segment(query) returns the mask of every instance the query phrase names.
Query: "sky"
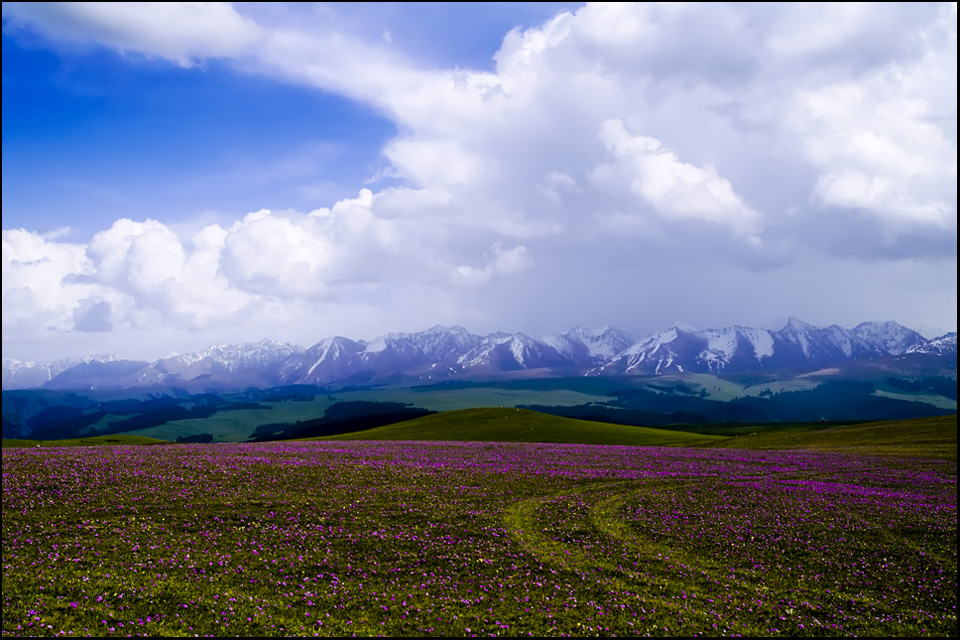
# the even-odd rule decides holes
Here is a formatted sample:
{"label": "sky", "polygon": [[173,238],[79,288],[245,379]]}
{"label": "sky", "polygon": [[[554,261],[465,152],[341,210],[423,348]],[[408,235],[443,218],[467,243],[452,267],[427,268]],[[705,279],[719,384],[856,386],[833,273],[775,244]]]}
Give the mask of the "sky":
{"label": "sky", "polygon": [[932,336],[957,327],[957,4],[869,4],[281,3],[2,3],[3,357],[44,360],[106,353],[149,360],[219,344],[275,339],[309,346],[332,334],[368,340],[384,333],[458,324],[478,334],[500,330],[544,334],[611,325],[640,337],[681,321],[706,329],[734,324],[774,328],[790,316],[821,326],[891,319]]}

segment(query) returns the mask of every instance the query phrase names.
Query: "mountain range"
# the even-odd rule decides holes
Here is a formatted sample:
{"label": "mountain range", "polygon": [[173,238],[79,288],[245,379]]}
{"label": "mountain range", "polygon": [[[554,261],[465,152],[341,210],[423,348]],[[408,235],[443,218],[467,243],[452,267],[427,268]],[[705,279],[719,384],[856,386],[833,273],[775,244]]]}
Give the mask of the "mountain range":
{"label": "mountain range", "polygon": [[164,358],[151,363],[104,356],[40,363],[3,358],[3,389],[45,388],[50,389],[114,389],[188,386],[192,389],[235,389],[302,384],[375,384],[396,381],[432,383],[457,377],[524,375],[560,376],[583,375],[659,375],[682,372],[719,374],[751,371],[812,370],[858,361],[920,357],[952,358],[955,367],[958,337],[954,331],[931,340],[896,322],[864,322],[849,330],[839,326],[818,327],[792,318],[779,331],[736,326],[702,330],[680,323],[641,339],[610,327],[592,330],[576,327],[564,333],[539,337],[523,333],[472,334],[462,327],[436,327],[415,333],[391,333],[369,341],[330,336],[308,348],[273,340],[235,345],[216,345],[201,351]]}

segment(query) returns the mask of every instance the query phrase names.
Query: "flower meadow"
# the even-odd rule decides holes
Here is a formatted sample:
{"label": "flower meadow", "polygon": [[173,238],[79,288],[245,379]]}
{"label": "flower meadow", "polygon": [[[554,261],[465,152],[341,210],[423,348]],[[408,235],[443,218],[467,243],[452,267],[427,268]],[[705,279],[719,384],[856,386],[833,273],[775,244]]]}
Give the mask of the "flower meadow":
{"label": "flower meadow", "polygon": [[457,636],[606,635],[956,635],[957,532],[956,463],[818,453],[526,444],[370,442],[302,442],[292,443],[17,449],[3,450],[3,635],[99,636],[160,635],[453,635]]}

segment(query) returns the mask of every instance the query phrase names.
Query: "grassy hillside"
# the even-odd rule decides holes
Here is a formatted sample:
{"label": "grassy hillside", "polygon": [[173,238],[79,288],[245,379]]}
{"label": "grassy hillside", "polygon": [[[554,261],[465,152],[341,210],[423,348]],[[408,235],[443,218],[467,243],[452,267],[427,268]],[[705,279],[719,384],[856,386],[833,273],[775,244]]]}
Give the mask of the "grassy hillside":
{"label": "grassy hillside", "polygon": [[[122,432],[131,435],[150,437],[174,441],[177,437],[210,433],[216,442],[245,441],[263,424],[304,421],[320,418],[330,406],[338,402],[362,401],[373,402],[400,402],[411,403],[416,407],[436,411],[447,411],[482,406],[511,406],[527,403],[539,403],[555,406],[564,406],[603,401],[609,398],[563,389],[520,389],[482,388],[449,389],[442,387],[415,390],[403,389],[339,391],[335,394],[318,393],[316,399],[305,401],[259,401],[262,407],[218,413],[206,418],[174,420],[155,426]],[[106,415],[88,428],[91,430],[104,429],[127,416]]]}
{"label": "grassy hillside", "polygon": [[758,450],[793,449],[903,456],[948,460],[957,460],[957,414],[950,416],[866,423],[818,430],[800,431],[794,430],[776,431],[735,436],[704,446]]}
{"label": "grassy hillside", "polygon": [[452,411],[374,429],[324,438],[331,440],[410,440],[433,441],[532,442],[649,446],[695,446],[761,450],[792,449],[957,460],[957,415],[928,418],[855,424],[818,429],[785,425],[785,429],[728,436],[710,435],[671,430],[617,425],[569,419],[516,408],[495,408]]}
{"label": "grassy hillside", "polygon": [[[649,446],[695,446],[759,450],[795,449],[950,460],[957,460],[957,415],[829,426],[818,423],[757,425],[737,424],[699,425],[661,429],[577,420],[510,407],[456,410],[377,428],[318,439],[353,440],[391,440],[525,442]],[[215,442],[229,439],[244,421],[241,415],[258,413],[261,420],[276,416],[295,417],[316,415],[321,405],[329,405],[333,398],[321,401],[298,403],[277,403],[272,410],[253,410],[224,412],[203,420],[179,421],[143,430],[165,438],[146,437],[147,433],[119,434],[58,440],[3,439],[3,448],[152,444],[166,443],[184,435],[211,434]]]}
{"label": "grassy hillside", "polygon": [[124,435],[112,435],[83,438],[56,440],[2,439],[2,448],[57,447],[70,447],[116,445],[142,445],[171,444],[171,442],[147,437]]}
{"label": "grassy hillside", "polygon": [[435,441],[527,442],[649,446],[702,446],[726,439],[722,437],[649,428],[607,424],[570,419],[514,408],[479,408],[451,411],[364,431],[322,438],[332,440],[410,440]]}

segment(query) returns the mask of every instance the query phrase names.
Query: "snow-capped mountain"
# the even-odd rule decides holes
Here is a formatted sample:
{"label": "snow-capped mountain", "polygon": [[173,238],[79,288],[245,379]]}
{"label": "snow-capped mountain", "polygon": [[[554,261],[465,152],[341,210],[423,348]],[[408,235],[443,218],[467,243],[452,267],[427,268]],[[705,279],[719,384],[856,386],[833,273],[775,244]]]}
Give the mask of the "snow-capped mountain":
{"label": "snow-capped mountain", "polygon": [[926,354],[944,356],[957,355],[957,332],[950,332],[930,340],[923,344],[911,346],[905,352],[909,354]]}
{"label": "snow-capped mountain", "polygon": [[436,373],[445,377],[463,371],[458,361],[483,342],[483,338],[469,333],[464,328],[436,326],[423,332],[411,333],[391,333],[369,341],[356,341],[341,337],[328,338],[299,354],[288,358],[280,370],[279,381],[284,384],[322,384],[358,376],[375,379],[400,373],[411,373],[430,368],[442,367]]}
{"label": "snow-capped mountain", "polygon": [[777,359],[772,363],[781,366],[825,366],[849,360],[866,359],[888,355],[882,346],[872,344],[856,335],[851,331],[835,325],[823,328],[819,328],[791,317],[783,329],[772,333],[774,338],[773,357]]}
{"label": "snow-capped mountain", "polygon": [[697,329],[689,325],[677,324],[670,328],[656,333],[637,342],[598,369],[595,373],[610,374],[621,374],[681,372],[690,369],[690,363],[695,362],[700,354],[706,350],[709,341]]}
{"label": "snow-capped mountain", "polygon": [[27,388],[40,387],[62,372],[80,363],[79,359],[62,359],[51,362],[42,362],[24,361],[3,357],[2,364],[3,388]]}
{"label": "snow-capped mountain", "polygon": [[458,359],[458,364],[462,370],[478,373],[492,373],[522,370],[572,366],[575,362],[543,339],[524,333],[511,334],[497,333],[485,337],[481,343]]}
{"label": "snow-capped mountain", "polygon": [[381,368],[388,359],[396,359],[400,361],[412,359],[426,360],[432,362],[446,362],[455,360],[481,343],[482,339],[470,333],[461,326],[447,327],[438,325],[424,331],[415,333],[390,333],[365,344],[364,353],[365,360],[377,362]]}
{"label": "snow-capped mountain", "polygon": [[564,356],[579,364],[599,364],[626,350],[638,340],[634,337],[615,328],[605,327],[591,331],[578,326],[563,334],[543,336],[542,341],[551,346]]}
{"label": "snow-capped mountain", "polygon": [[929,341],[917,332],[892,321],[882,322],[863,322],[852,329],[853,334],[874,346],[878,346],[891,355],[898,355],[912,349],[924,347]]}
{"label": "snow-capped mountain", "polygon": [[[208,380],[216,388],[218,380],[230,379],[229,386],[269,386],[275,383],[277,367],[292,355],[303,351],[303,347],[271,340],[263,340],[257,343],[215,345],[201,351],[167,357],[152,363],[124,360],[111,356],[103,356],[74,363],[37,386],[55,389],[94,388],[139,388],[157,386],[180,386],[192,381]],[[8,384],[6,363],[4,369],[4,388],[24,388]]]}
{"label": "snow-capped mountain", "polygon": [[[836,324],[822,329],[791,317],[782,329],[774,330],[735,326],[701,331],[688,325],[680,324],[641,340],[593,371],[598,374],[658,374],[682,372],[717,373],[722,371],[769,370],[785,368],[823,367],[848,361],[878,358],[894,355],[885,345],[909,343],[912,331],[895,323],[863,323],[859,326],[865,338]],[[868,331],[868,325],[883,325],[884,330]]]}
{"label": "snow-capped mountain", "polygon": [[145,369],[138,372],[136,386],[173,385],[200,378],[227,375],[238,378],[246,374],[254,379],[262,379],[268,382],[276,378],[277,368],[291,356],[304,351],[302,347],[288,343],[265,339],[255,343],[231,344],[215,345],[201,351],[167,357],[153,363]]}
{"label": "snow-capped mountain", "polygon": [[272,340],[236,345],[219,345],[197,352],[169,357],[150,363],[103,357],[48,363],[30,363],[3,359],[3,388],[122,388],[164,386],[182,386],[200,390],[304,384],[321,385],[336,382],[376,383],[390,380],[435,381],[460,375],[511,375],[536,370],[539,375],[658,375],[683,372],[710,373],[783,369],[817,369],[853,361],[934,356],[956,358],[956,332],[931,340],[895,322],[864,322],[850,330],[837,326],[817,327],[793,318],[778,330],[734,326],[703,330],[681,323],[641,339],[609,327],[593,330],[576,327],[564,333],[539,337],[528,334],[499,332],[480,337],[461,327],[436,326],[421,332],[386,334],[368,342],[340,336],[325,338],[308,349]]}
{"label": "snow-capped mountain", "polygon": [[294,357],[287,359],[279,368],[279,381],[284,384],[322,384],[334,380],[341,380],[349,377],[358,371],[362,362],[360,355],[366,343],[351,340],[340,336],[325,339]]}
{"label": "snow-capped mountain", "polygon": [[268,339],[258,342],[235,345],[225,344],[212,346],[202,351],[168,357],[157,362],[155,367],[169,373],[177,373],[198,370],[208,373],[219,371],[232,371],[269,366],[303,350],[300,346]]}
{"label": "snow-capped mountain", "polygon": [[98,358],[88,359],[58,374],[42,386],[46,388],[57,389],[83,389],[129,387],[139,386],[131,383],[118,384],[118,381],[128,381],[144,368],[149,366],[148,362],[119,359],[110,357],[109,359]]}
{"label": "snow-capped mountain", "polygon": [[[3,389],[42,387],[56,379],[63,373],[81,365],[93,365],[114,362],[120,360],[114,356],[108,355],[99,355],[80,359],[67,358],[49,362],[42,362],[24,361],[8,358],[2,358],[2,367]],[[84,368],[89,372],[90,366]]]}

